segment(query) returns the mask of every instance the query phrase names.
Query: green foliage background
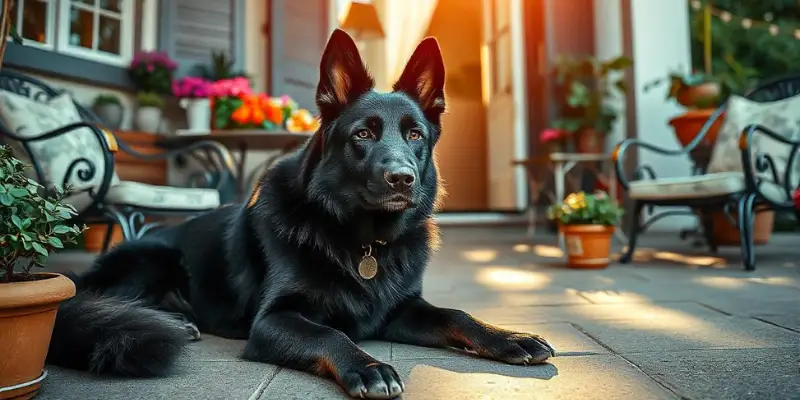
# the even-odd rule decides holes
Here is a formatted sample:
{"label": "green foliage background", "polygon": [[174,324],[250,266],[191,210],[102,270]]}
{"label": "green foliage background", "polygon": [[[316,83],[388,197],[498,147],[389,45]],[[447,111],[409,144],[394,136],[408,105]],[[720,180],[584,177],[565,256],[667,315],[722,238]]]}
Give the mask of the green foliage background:
{"label": "green foliage background", "polygon": [[[796,39],[792,33],[795,29],[800,29],[800,1],[794,0],[712,0],[711,4],[716,8],[728,11],[734,16],[732,22],[726,23],[712,15],[712,66],[714,74],[727,72],[730,68],[724,60],[726,54],[732,55],[735,60],[746,67],[757,69],[760,78],[768,78],[786,74],[800,70],[800,40]],[[704,71],[703,45],[704,41],[704,21],[702,9],[698,11],[692,9],[687,0],[687,8],[690,13],[692,62],[693,68],[699,71]],[[743,28],[738,17],[751,19],[755,21],[765,21],[767,15],[772,15],[772,22],[781,28],[781,33],[775,36],[771,35],[767,29],[755,25],[749,29]]]}
{"label": "green foliage background", "polygon": [[[800,73],[800,41],[791,33],[800,28],[800,0],[710,0],[713,7],[730,12],[733,16],[732,21],[725,23],[719,17],[711,16],[712,58],[712,74],[730,73],[730,67],[723,58],[727,55],[732,56],[739,64],[757,71],[757,78],[766,79],[793,73]],[[691,34],[692,68],[698,71],[704,71],[704,19],[703,10],[694,10],[687,0],[687,8],[690,14]],[[798,230],[798,225],[793,213],[781,213],[776,215],[775,231]],[[774,36],[764,27],[755,25],[759,21],[764,21],[778,25],[781,29],[780,33]],[[751,28],[745,29],[741,24],[741,18],[749,18],[756,22]],[[771,21],[766,20],[771,17]]]}

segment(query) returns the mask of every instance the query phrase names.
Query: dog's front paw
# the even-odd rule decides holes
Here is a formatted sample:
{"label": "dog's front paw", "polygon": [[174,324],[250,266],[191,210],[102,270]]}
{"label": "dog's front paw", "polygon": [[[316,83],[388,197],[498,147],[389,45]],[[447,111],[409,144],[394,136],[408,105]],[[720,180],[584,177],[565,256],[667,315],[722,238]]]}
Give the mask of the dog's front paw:
{"label": "dog's front paw", "polygon": [[555,350],[547,341],[540,336],[534,334],[510,332],[509,333],[496,336],[479,348],[474,349],[479,355],[511,364],[522,365],[540,364],[550,358],[555,356]]}
{"label": "dog's front paw", "polygon": [[348,371],[341,376],[341,384],[350,396],[358,398],[379,399],[390,399],[398,396],[404,391],[404,385],[399,376],[392,366],[379,362],[375,362],[362,367],[354,368]]}

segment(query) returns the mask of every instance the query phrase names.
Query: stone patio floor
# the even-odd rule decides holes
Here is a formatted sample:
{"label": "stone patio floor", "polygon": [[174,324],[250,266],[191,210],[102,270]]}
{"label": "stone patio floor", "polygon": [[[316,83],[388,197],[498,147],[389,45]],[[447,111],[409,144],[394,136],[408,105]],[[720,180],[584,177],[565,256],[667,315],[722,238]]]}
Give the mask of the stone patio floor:
{"label": "stone patio floor", "polygon": [[[380,342],[366,342],[361,345],[372,355],[393,365],[406,381],[405,399],[702,399],[800,399],[800,235],[774,235],[770,244],[758,249],[758,271],[743,272],[737,248],[722,249],[717,256],[678,239],[676,234],[654,233],[645,235],[633,265],[614,264],[604,271],[573,271],[561,266],[555,237],[542,232],[533,240],[526,238],[522,229],[500,228],[448,228],[443,230],[443,246],[426,274],[425,293],[429,301],[437,305],[461,308],[493,324],[541,334],[555,346],[559,355],[546,365],[524,367],[510,366],[449,351]],[[207,336],[193,345],[173,376],[161,379],[109,379],[52,367],[38,399],[343,399],[343,393],[330,382],[296,371],[237,359],[244,343]],[[86,254],[64,254],[53,260],[52,270],[61,270],[88,263]]]}

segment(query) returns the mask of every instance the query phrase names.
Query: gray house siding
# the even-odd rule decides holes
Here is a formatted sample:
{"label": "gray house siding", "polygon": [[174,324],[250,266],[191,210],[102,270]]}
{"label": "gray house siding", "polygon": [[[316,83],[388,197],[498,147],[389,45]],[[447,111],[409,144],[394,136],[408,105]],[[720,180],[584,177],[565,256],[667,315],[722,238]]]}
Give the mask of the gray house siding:
{"label": "gray house siding", "polygon": [[176,76],[196,74],[199,66],[209,66],[211,62],[211,53],[223,51],[235,61],[235,70],[244,69],[245,16],[245,0],[171,0],[160,2],[159,17],[159,48],[168,52],[170,56],[178,62],[179,66]]}

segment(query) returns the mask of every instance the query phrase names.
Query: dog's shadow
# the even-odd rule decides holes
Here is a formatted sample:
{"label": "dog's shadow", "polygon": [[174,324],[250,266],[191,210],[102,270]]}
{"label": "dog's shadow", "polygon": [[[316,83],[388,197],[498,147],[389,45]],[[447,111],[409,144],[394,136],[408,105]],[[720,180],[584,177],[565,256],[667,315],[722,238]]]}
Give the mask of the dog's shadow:
{"label": "dog's shadow", "polygon": [[498,375],[513,378],[530,378],[544,380],[549,380],[559,375],[558,367],[548,362],[535,365],[513,365],[484,358],[473,352],[449,348],[440,350],[452,353],[449,357],[396,360],[389,361],[390,364],[399,362],[410,363],[415,363],[419,366],[425,366],[462,374],[485,374]]}

